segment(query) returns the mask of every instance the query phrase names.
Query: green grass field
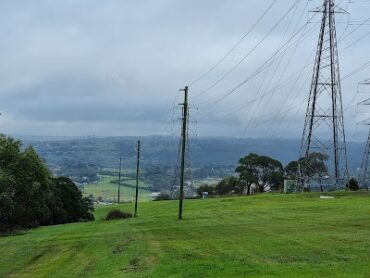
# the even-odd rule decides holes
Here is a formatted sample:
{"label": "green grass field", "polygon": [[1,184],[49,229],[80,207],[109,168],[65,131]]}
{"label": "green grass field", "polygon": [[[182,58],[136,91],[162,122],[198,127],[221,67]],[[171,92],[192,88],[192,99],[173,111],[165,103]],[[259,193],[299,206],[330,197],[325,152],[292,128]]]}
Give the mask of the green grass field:
{"label": "green grass field", "polygon": [[[176,220],[178,203],[174,201],[140,203],[139,218],[135,219],[112,221],[101,221],[110,207],[97,208],[95,222],[63,225],[35,229],[16,236],[0,238],[0,277],[254,277],[258,276],[271,277],[370,277],[370,194],[365,193],[357,194],[344,193],[336,195],[335,199],[322,200],[317,194],[297,195],[261,195],[257,196],[185,201],[184,221]],[[132,211],[132,203],[119,206],[126,211]]]}
{"label": "green grass field", "polygon": [[[104,200],[108,200],[116,202],[117,200],[117,184],[111,183],[111,181],[117,180],[119,177],[107,176],[103,176],[101,180],[97,183],[85,186],[84,190],[84,194],[87,195],[91,194],[97,199],[100,195]],[[129,178],[123,177],[121,185],[121,200],[126,202],[129,201],[133,201],[135,197],[135,189],[136,181]],[[143,189],[149,187],[146,183],[140,180],[139,198],[141,201],[145,201],[149,200],[150,191]]]}

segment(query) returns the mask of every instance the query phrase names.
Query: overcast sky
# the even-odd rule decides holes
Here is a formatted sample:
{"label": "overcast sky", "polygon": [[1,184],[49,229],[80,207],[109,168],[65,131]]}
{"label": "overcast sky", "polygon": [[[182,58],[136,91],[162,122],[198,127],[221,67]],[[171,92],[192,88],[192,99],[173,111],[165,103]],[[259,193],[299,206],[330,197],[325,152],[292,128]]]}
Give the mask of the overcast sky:
{"label": "overcast sky", "polygon": [[[201,80],[190,86],[191,116],[191,134],[202,136],[269,137],[299,138],[302,133],[306,106],[319,30],[320,15],[308,12],[323,2],[319,0],[279,0],[272,6],[273,0],[119,0],[7,1],[0,1],[0,108],[3,115],[0,119],[1,131],[9,134],[75,136],[169,135],[179,130],[181,93],[177,90],[204,75]],[[355,1],[342,0],[340,4],[350,15],[337,14],[338,35],[342,78],[369,60],[370,25],[359,26],[358,23],[369,18],[370,2],[348,4]],[[348,139],[366,140],[367,128],[356,124],[366,118],[367,107],[356,107],[357,102],[370,96],[370,89],[362,86],[358,95],[358,82],[370,77],[370,66],[343,80],[343,92],[346,130]],[[261,71],[228,97],[223,97],[233,88],[251,75],[282,46],[284,51]],[[209,71],[248,31],[269,6],[268,13],[226,58],[210,72]],[[290,44],[285,44],[298,30],[302,30]],[[234,66],[249,53],[239,66]]]}

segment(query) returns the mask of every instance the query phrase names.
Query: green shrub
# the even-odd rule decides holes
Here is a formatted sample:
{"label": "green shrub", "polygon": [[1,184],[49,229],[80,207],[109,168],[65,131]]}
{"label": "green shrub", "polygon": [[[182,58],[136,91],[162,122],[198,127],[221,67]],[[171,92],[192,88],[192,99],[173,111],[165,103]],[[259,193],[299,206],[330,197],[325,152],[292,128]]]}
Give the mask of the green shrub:
{"label": "green shrub", "polygon": [[237,194],[241,194],[244,193],[245,189],[245,187],[241,181],[238,178],[234,177],[229,177],[219,182],[215,187],[215,192],[219,195],[225,195],[233,193]]}
{"label": "green shrub", "polygon": [[351,191],[358,191],[359,189],[359,184],[357,180],[353,178],[352,177],[349,181],[348,185],[347,183],[347,188]]}
{"label": "green shrub", "polygon": [[208,192],[209,196],[211,196],[215,194],[215,187],[211,185],[205,184],[200,186],[199,186],[196,191],[197,191],[198,196],[202,198],[203,192]]}
{"label": "green shrub", "polygon": [[162,192],[159,196],[154,199],[154,201],[161,201],[168,200],[172,200],[171,196],[167,194],[163,193]]}
{"label": "green shrub", "polygon": [[130,213],[124,212],[120,210],[116,209],[113,209],[108,212],[105,218],[105,220],[110,221],[108,220],[125,219],[132,218],[132,214]]}

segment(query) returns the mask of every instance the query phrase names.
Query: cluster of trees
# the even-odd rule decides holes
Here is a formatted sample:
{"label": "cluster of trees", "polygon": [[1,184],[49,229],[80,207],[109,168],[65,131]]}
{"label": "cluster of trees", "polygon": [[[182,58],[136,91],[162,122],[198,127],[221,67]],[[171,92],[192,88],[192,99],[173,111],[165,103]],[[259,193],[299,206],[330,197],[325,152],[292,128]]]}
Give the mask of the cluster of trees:
{"label": "cluster of trees", "polygon": [[[203,192],[207,192],[211,195],[240,194],[246,193],[248,195],[252,193],[252,191],[261,193],[269,191],[278,191],[282,190],[284,179],[295,180],[298,170],[298,165],[305,165],[306,173],[309,176],[320,178],[325,178],[329,173],[327,164],[328,156],[320,153],[311,153],[308,158],[290,162],[286,167],[283,167],[282,163],[279,161],[267,156],[262,156],[252,153],[239,160],[239,164],[235,171],[238,175],[238,177],[231,177],[224,179],[214,186],[206,184],[199,187],[197,190],[198,195],[201,196]],[[359,186],[358,181],[352,178],[348,181],[347,188],[352,191],[356,191],[359,190]]]}
{"label": "cluster of trees", "polygon": [[153,191],[157,191],[159,192],[165,190],[170,190],[173,185],[174,180],[167,177],[173,177],[175,171],[173,167],[156,164],[152,164],[154,165],[145,165],[145,166],[142,172],[141,177],[143,181],[151,185],[151,190]]}
{"label": "cluster of trees", "polygon": [[77,187],[70,179],[62,177],[54,178],[32,147],[22,149],[21,142],[0,134],[0,232],[5,232],[20,228],[29,228],[44,225],[49,225],[66,223],[80,221],[94,220],[92,203],[88,198],[84,198],[81,192]]}
{"label": "cluster of trees", "polygon": [[237,194],[242,194],[244,193],[251,194],[252,189],[257,192],[261,192],[261,193],[272,190],[282,190],[285,174],[284,168],[281,162],[270,157],[266,156],[262,156],[252,153],[240,159],[239,164],[235,171],[238,175],[238,177],[230,177],[220,181],[216,186],[206,185],[201,186],[197,189],[197,193],[201,196],[202,192],[207,192],[211,195],[223,195],[232,193]]}
{"label": "cluster of trees", "polygon": [[288,178],[295,179],[296,177],[297,172],[298,168],[298,164],[307,166],[305,168],[307,172],[306,174],[309,176],[315,176],[323,178],[324,177],[329,174],[328,173],[328,168],[327,164],[328,156],[325,154],[315,152],[311,153],[310,153],[307,159],[307,161],[304,157],[297,161],[293,161],[288,164],[285,169]]}
{"label": "cluster of trees", "polygon": [[233,193],[238,194],[245,193],[249,195],[252,191],[262,193],[268,191],[277,191],[282,190],[284,179],[296,179],[299,163],[306,163],[307,167],[308,175],[317,175],[323,178],[328,172],[328,168],[326,164],[327,156],[319,153],[311,153],[307,161],[291,161],[285,168],[280,161],[267,156],[262,156],[252,153],[239,160],[239,164],[235,171],[238,175],[238,178],[234,177],[228,178],[221,181],[215,186],[205,185],[201,186],[197,191],[200,196],[202,192],[209,192],[210,195],[221,195]]}
{"label": "cluster of trees", "polygon": [[252,185],[255,186],[255,190],[262,193],[271,190],[279,190],[283,187],[284,177],[284,169],[282,163],[279,161],[267,156],[260,156],[252,153],[247,156],[240,159],[239,164],[235,171],[239,174],[239,178],[242,183],[246,185],[248,196],[251,192]]}
{"label": "cluster of trees", "polygon": [[98,175],[99,171],[99,167],[96,165],[92,163],[87,163],[76,162],[72,163],[65,163],[61,164],[60,168],[55,171],[55,174],[59,176],[65,176],[72,177],[73,181],[77,183],[83,184],[86,183],[86,184],[95,182],[99,180]]}
{"label": "cluster of trees", "polygon": [[[71,178],[71,180],[81,187],[84,185],[96,182],[99,180],[98,173],[99,175],[100,168],[97,164],[82,162],[78,162],[73,159],[66,158],[61,160],[56,164],[52,163],[48,164],[48,167],[53,174],[57,176],[66,176]],[[36,149],[39,154],[41,153]],[[47,161],[50,162],[52,161]]]}
{"label": "cluster of trees", "polygon": [[241,194],[245,192],[245,187],[244,185],[238,178],[234,177],[228,177],[228,178],[221,180],[216,186],[212,185],[204,184],[197,188],[197,194],[201,197],[203,192],[208,192],[209,195],[224,195],[233,193],[237,194]]}
{"label": "cluster of trees", "polygon": [[234,166],[220,165],[208,165],[193,170],[192,173],[193,178],[196,179],[200,180],[210,178],[222,178],[226,176],[228,176],[233,173],[234,169]]}

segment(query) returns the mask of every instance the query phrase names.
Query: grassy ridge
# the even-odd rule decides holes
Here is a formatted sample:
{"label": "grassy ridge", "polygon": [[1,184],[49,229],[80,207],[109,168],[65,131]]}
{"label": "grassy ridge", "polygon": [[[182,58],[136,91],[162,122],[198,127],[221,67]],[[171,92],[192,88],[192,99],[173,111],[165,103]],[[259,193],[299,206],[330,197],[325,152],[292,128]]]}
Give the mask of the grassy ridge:
{"label": "grassy ridge", "polygon": [[[106,222],[101,220],[109,208],[98,208],[96,212],[97,221],[92,223],[72,224],[35,229],[18,236],[0,238],[0,277],[251,277],[255,276],[310,277],[369,277],[370,270],[370,195],[366,193],[360,194],[338,194],[334,200],[321,200],[317,194],[297,195],[259,195],[261,196],[185,201],[185,219],[181,221],[176,220],[177,202],[147,202],[140,204],[140,217],[136,219]],[[132,203],[120,206],[127,211],[132,211]]]}

